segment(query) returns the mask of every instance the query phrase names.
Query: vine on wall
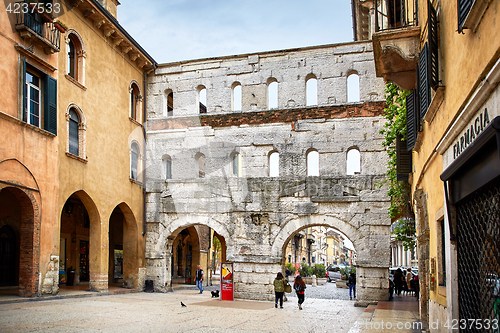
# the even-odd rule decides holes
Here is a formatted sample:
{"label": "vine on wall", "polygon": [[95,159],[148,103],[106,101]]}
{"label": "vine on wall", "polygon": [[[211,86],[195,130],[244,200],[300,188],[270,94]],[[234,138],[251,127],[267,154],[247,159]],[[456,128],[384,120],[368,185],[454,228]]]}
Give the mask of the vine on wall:
{"label": "vine on wall", "polygon": [[389,156],[387,175],[387,180],[389,188],[388,194],[391,199],[391,204],[388,212],[391,219],[399,218],[397,224],[392,232],[395,236],[395,239],[403,242],[403,245],[406,250],[413,249],[415,245],[415,223],[410,202],[410,187],[407,181],[397,181],[396,141],[400,135],[401,140],[406,140],[406,96],[410,93],[401,89],[392,83],[387,83],[385,91],[386,104],[387,106],[384,110],[384,117],[387,121],[380,132],[385,138],[383,144]]}

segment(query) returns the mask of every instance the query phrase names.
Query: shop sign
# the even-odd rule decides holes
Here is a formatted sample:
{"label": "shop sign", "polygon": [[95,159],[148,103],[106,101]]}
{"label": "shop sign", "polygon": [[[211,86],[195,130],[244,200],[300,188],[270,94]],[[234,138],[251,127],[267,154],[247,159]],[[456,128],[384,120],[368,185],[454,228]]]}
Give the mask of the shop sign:
{"label": "shop sign", "polygon": [[233,263],[221,263],[221,300],[234,300],[234,290],[233,267]]}
{"label": "shop sign", "polygon": [[453,159],[456,159],[476,138],[487,126],[490,122],[490,120],[487,107],[483,109],[471,123],[457,140],[457,141],[453,146]]}

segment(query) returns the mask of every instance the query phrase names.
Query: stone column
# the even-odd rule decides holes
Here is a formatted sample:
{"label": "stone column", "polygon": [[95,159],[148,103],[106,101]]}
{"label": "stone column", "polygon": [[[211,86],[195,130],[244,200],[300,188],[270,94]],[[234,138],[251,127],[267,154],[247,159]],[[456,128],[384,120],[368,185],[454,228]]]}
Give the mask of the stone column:
{"label": "stone column", "polygon": [[370,304],[375,304],[379,301],[387,301],[389,297],[389,274],[388,267],[363,267],[358,265],[356,268],[356,301],[354,305],[364,307]]}
{"label": "stone column", "polygon": [[273,283],[277,273],[283,270],[280,260],[269,260],[265,258],[249,258],[250,260],[243,262],[235,262],[233,267],[234,271],[234,297],[241,299],[263,300],[270,301],[274,300],[274,288]]}
{"label": "stone column", "polygon": [[430,234],[429,229],[428,216],[425,193],[420,189],[418,189],[414,192],[415,212],[416,233],[417,239],[417,251],[418,255],[419,277],[420,295],[419,299],[420,313],[420,320],[422,321],[424,330],[428,327],[428,319],[429,315],[428,311],[429,291],[429,240]]}

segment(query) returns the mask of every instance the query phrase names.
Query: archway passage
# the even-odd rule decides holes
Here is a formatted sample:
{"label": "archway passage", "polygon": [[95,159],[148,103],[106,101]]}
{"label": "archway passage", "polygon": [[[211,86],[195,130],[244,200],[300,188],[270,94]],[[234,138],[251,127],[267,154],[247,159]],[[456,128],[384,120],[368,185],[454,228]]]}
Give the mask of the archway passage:
{"label": "archway passage", "polygon": [[39,260],[39,220],[36,213],[37,209],[33,206],[34,200],[26,193],[20,189],[12,187],[7,187],[0,190],[0,286],[18,287],[18,290],[12,291],[17,293],[21,296],[35,296],[38,292],[38,268],[37,264]]}
{"label": "archway passage", "polygon": [[200,263],[200,239],[197,228],[191,226],[180,231],[175,238],[172,244],[172,249],[171,274],[172,284],[195,284],[195,276],[196,268]]}
{"label": "archway passage", "polygon": [[90,218],[87,209],[77,194],[73,194],[66,202],[61,213],[60,253],[59,255],[60,261],[60,287],[63,286],[69,287],[73,286],[88,285],[90,280],[90,262],[89,258],[90,252]]}
{"label": "archway passage", "polygon": [[115,207],[109,219],[109,234],[108,281],[108,285],[130,288],[137,288],[138,260],[137,227],[135,217],[127,204],[123,203]]}

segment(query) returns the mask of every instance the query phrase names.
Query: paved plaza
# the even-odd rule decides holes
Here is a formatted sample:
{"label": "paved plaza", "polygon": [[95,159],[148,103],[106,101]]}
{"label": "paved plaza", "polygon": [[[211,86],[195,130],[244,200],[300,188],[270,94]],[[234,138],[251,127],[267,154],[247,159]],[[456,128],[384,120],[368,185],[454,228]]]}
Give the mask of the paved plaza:
{"label": "paved plaza", "polygon": [[[365,321],[375,318],[378,310],[354,307],[354,301],[348,300],[348,290],[337,288],[334,282],[323,286],[313,287],[309,285],[306,291],[306,299],[302,311],[298,310],[296,297],[288,293],[288,300],[284,305],[284,309],[275,309],[273,302],[251,301],[246,300],[222,301],[211,297],[210,290],[216,289],[216,286],[207,287],[202,295],[192,286],[176,288],[174,292],[166,293],[146,293],[142,292],[100,296],[96,293],[69,294],[68,298],[51,299],[45,296],[42,301],[24,300],[0,304],[0,332],[283,332],[372,332],[359,325],[360,320]],[[181,307],[182,301],[187,307]]]}

